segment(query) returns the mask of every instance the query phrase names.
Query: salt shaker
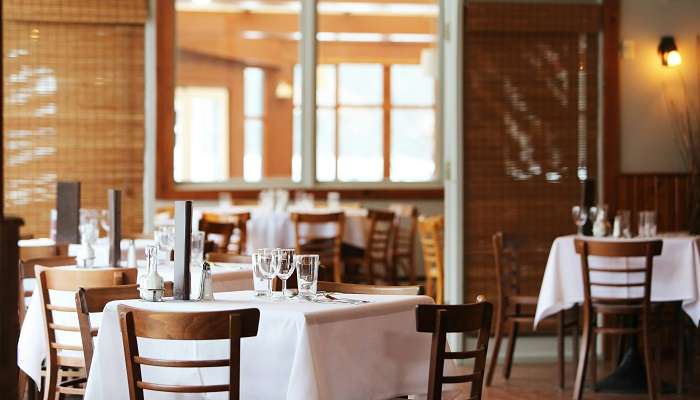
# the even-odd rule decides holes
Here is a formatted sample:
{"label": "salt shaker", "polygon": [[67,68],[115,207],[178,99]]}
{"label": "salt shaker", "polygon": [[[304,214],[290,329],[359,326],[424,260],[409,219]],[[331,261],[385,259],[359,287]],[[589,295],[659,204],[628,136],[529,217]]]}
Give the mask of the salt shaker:
{"label": "salt shaker", "polygon": [[137,267],[137,262],[136,253],[135,242],[132,238],[129,242],[128,250],[127,255],[127,267]]}
{"label": "salt shaker", "polygon": [[146,261],[148,266],[146,275],[142,277],[139,283],[140,284],[139,289],[141,299],[148,301],[157,302],[162,301],[164,290],[164,279],[157,272],[157,246],[146,246]]}
{"label": "salt shaker", "polygon": [[214,300],[212,279],[211,270],[210,264],[205,260],[202,264],[202,269],[200,283],[200,290],[198,300],[205,301],[210,301]]}

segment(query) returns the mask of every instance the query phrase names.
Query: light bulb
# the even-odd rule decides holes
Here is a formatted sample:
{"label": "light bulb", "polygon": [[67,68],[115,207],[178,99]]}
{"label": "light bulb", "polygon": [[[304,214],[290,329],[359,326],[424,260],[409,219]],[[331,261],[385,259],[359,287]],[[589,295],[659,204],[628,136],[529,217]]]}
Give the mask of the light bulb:
{"label": "light bulb", "polygon": [[667,59],[667,64],[669,67],[673,67],[678,66],[682,63],[682,58],[680,54],[677,50],[673,50],[668,53],[666,57]]}

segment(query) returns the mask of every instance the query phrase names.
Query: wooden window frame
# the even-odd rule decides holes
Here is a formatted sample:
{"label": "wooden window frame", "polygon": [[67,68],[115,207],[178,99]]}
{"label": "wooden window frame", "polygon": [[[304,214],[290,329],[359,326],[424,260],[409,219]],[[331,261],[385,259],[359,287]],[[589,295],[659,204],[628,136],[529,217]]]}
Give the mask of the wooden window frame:
{"label": "wooden window frame", "polygon": [[[390,183],[388,188],[386,182],[359,183],[319,182],[313,176],[315,184],[310,187],[291,182],[283,183],[262,181],[258,186],[245,187],[207,188],[207,185],[175,183],[173,175],[174,119],[175,62],[175,46],[176,12],[173,0],[157,0],[155,17],[156,31],[156,51],[157,55],[156,70],[157,74],[156,135],[156,199],[161,200],[170,200],[185,199],[200,200],[217,199],[221,193],[228,193],[237,199],[256,199],[262,187],[283,187],[302,190],[312,193],[319,197],[332,191],[339,192],[344,199],[442,199],[444,194],[441,181],[421,183]],[[384,141],[385,151],[390,151],[385,133]]]}

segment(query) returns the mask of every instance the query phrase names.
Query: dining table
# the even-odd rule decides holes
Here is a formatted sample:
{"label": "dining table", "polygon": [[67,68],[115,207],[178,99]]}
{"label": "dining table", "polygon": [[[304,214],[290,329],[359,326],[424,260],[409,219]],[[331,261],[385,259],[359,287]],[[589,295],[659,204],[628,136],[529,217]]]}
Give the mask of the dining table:
{"label": "dining table", "polygon": [[[17,364],[36,383],[40,382],[42,364],[48,353],[48,339],[43,319],[41,292],[36,286],[36,279],[24,279],[25,290],[33,290],[20,331],[17,350]],[[211,268],[214,290],[223,291],[246,290],[253,290],[253,277],[252,266],[248,264],[222,263],[214,263]],[[50,290],[51,303],[61,306],[75,307],[75,292]],[[55,331],[57,343],[81,346],[80,332]],[[55,323],[67,326],[78,326],[77,313],[55,312],[53,316]],[[193,267],[191,271],[191,298],[196,298],[199,293],[199,285],[201,273],[201,268]],[[174,273],[173,262],[159,265],[158,271],[165,281],[172,281]],[[99,326],[102,317],[100,312],[90,316],[94,326]],[[69,355],[82,357],[82,353],[63,349],[62,355]],[[145,274],[145,262],[139,261],[139,275]],[[79,267],[73,265],[54,268],[74,269]]]}
{"label": "dining table", "polygon": [[[697,327],[700,323],[700,237],[684,234],[666,234],[648,238],[595,238],[572,235],[562,236],[555,239],[550,250],[543,277],[534,320],[535,328],[544,319],[561,311],[583,303],[584,299],[581,260],[574,247],[574,239],[579,238],[594,240],[628,242],[655,240],[663,240],[662,253],[653,259],[653,264],[650,299],[652,303],[679,303],[683,311]],[[646,392],[644,369],[636,344],[636,339],[627,340],[627,346],[616,369],[608,376],[596,383],[596,390],[614,392]],[[589,257],[590,267],[625,268],[642,267],[645,261],[643,257],[635,258],[619,258]],[[592,295],[609,298],[623,298],[640,297],[642,287],[629,287],[624,289],[609,287],[592,287]],[[591,272],[591,280],[618,283],[640,282],[643,278],[643,273],[631,274],[621,274],[602,272]],[[624,280],[618,282],[614,279]]]}
{"label": "dining table", "polygon": [[[93,248],[95,252],[95,265],[102,266],[107,266],[109,262],[109,237],[96,238]],[[35,238],[31,239],[26,239],[18,241],[18,246],[21,248],[54,246],[56,243],[52,238]],[[155,240],[142,238],[140,239],[134,239],[134,246],[137,259],[141,260],[145,259],[145,248],[149,245],[155,245]],[[128,255],[128,251],[130,243],[129,239],[122,239],[120,243],[121,255],[121,261],[126,263]],[[72,243],[68,245],[68,256],[77,256],[80,254],[81,244]]]}
{"label": "dining table", "polygon": [[[251,216],[246,225],[247,235],[246,249],[255,249],[267,247],[278,248],[293,248],[295,244],[295,235],[294,224],[291,218],[292,212],[325,214],[344,211],[345,221],[342,235],[344,243],[360,248],[365,248],[368,225],[367,216],[368,210],[364,208],[340,207],[318,207],[310,208],[290,206],[283,210],[272,209],[260,206],[232,206],[195,207],[193,211],[193,226],[197,227],[199,221],[205,213],[223,216],[230,214],[249,212]],[[302,227],[302,229],[312,229],[314,236],[323,237],[328,237],[336,234],[335,229],[331,224],[324,224],[311,227]],[[162,220],[160,224],[172,224],[171,220]]]}
{"label": "dining table", "polygon": [[[344,300],[363,300],[362,304],[329,301],[279,300],[256,297],[253,291],[215,292],[215,301],[199,302],[170,300],[158,303],[130,300],[110,302],[105,306],[95,348],[85,394],[87,400],[112,400],[128,398],[128,384],[118,311],[118,306],[122,304],[141,309],[157,311],[198,312],[256,308],[261,312],[257,336],[242,339],[240,357],[241,399],[280,400],[360,400],[385,399],[406,394],[425,393],[427,389],[431,341],[431,334],[415,332],[415,311],[417,304],[433,304],[432,298],[424,296],[337,294]],[[201,359],[224,359],[228,357],[228,341],[173,341],[138,338],[139,354],[148,357],[194,360]],[[142,366],[143,381],[174,385],[207,385],[228,383],[228,368],[163,368]],[[228,398],[226,393],[196,394],[177,394],[146,391],[146,399],[209,399]]]}

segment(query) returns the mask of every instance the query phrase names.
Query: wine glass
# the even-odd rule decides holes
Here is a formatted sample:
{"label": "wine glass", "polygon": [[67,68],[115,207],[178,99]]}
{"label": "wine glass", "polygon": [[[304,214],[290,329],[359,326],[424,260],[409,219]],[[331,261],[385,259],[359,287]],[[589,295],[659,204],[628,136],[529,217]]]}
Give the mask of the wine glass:
{"label": "wine glass", "polygon": [[578,234],[580,235],[584,232],[582,230],[588,218],[588,213],[585,207],[577,205],[572,207],[572,215],[574,222],[577,227]]}
{"label": "wine glass", "polygon": [[171,252],[174,248],[175,236],[175,230],[174,226],[162,226],[155,231],[155,240],[159,248],[165,256],[166,262],[170,262]]}
{"label": "wine glass", "polygon": [[105,233],[109,236],[110,227],[109,212],[109,211],[104,209],[99,211],[99,222],[100,226]]}
{"label": "wine glass", "polygon": [[203,257],[204,253],[204,244],[205,232],[196,230],[192,232],[191,239],[191,266],[200,267],[202,266]]}
{"label": "wine glass", "polygon": [[273,261],[273,249],[264,248],[256,250],[253,256],[254,267],[258,273],[264,277],[267,281],[267,295],[272,296],[272,282],[276,274],[276,267]]}
{"label": "wine glass", "polygon": [[280,299],[284,300],[288,297],[287,286],[287,279],[293,274],[295,267],[293,260],[295,249],[273,249],[273,260],[275,267],[276,274],[282,282],[282,291]]}

